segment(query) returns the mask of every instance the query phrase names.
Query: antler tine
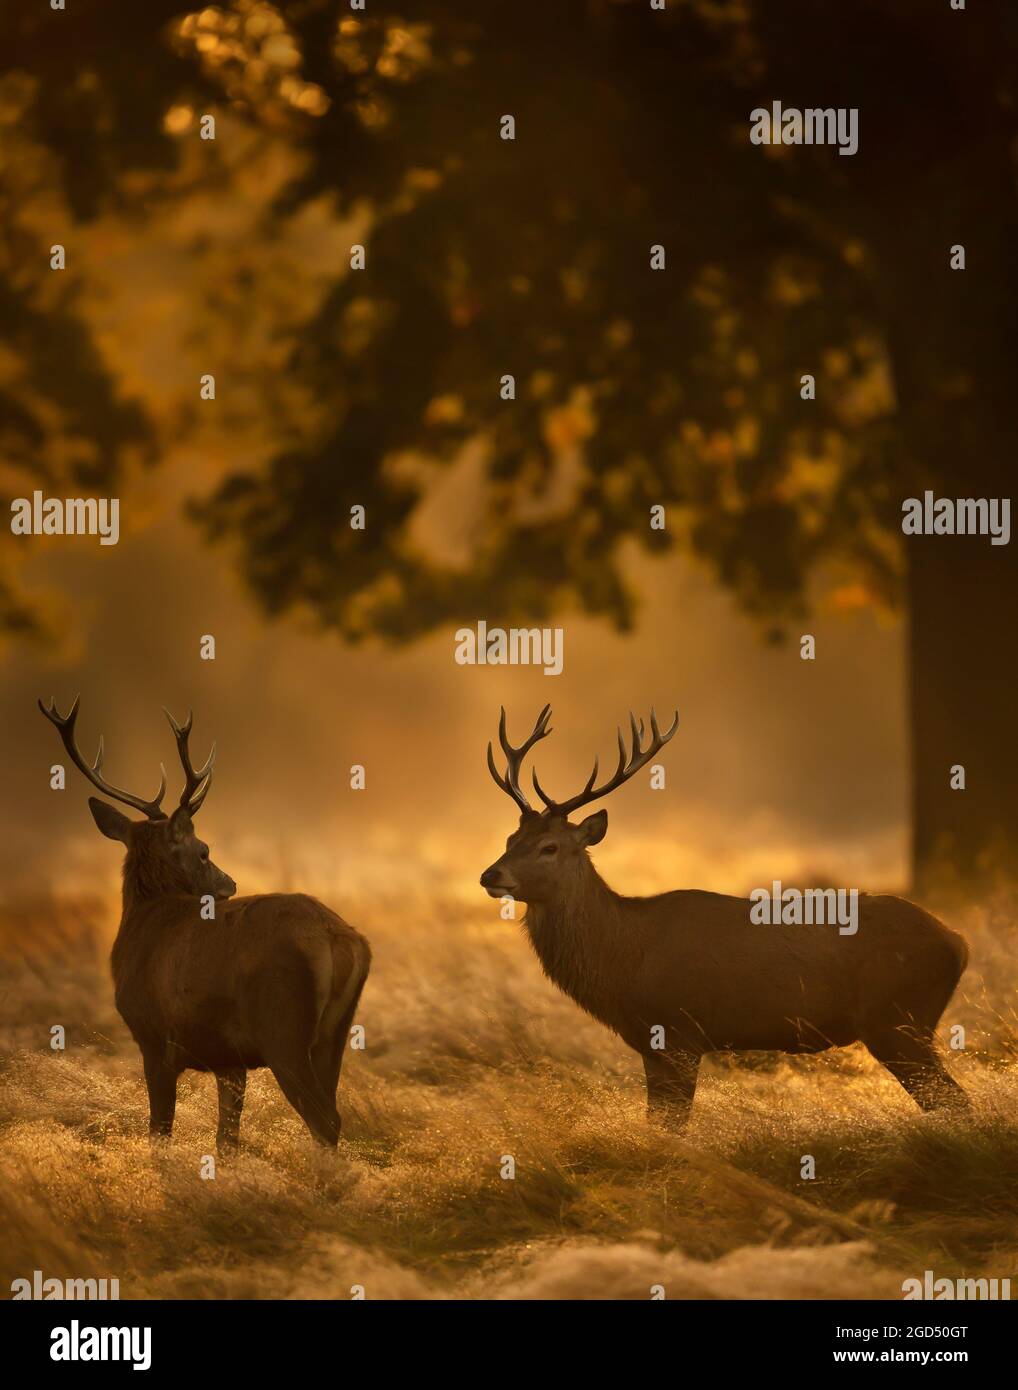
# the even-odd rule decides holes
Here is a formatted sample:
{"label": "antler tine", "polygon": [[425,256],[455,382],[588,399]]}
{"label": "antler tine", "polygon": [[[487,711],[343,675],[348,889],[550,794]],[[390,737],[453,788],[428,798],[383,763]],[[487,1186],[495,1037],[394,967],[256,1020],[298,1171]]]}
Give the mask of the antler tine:
{"label": "antler tine", "polygon": [[487,761],[490,772],[496,784],[514,800],[521,811],[525,811],[531,809],[523,796],[512,785],[508,776],[508,767],[505,778],[498,773],[494,759],[492,745],[490,740],[487,747]]}
{"label": "antler tine", "polygon": [[507,762],[505,775],[499,774],[494,759],[492,744],[488,743],[487,758],[489,770],[497,785],[511,797],[522,812],[533,810],[519,786],[519,777],[525,755],[535,743],[552,732],[547,723],[551,713],[551,704],[546,704],[537,717],[532,733],[522,745],[515,747],[509,741],[506,726],[506,715],[504,707],[500,707],[499,732],[499,741]]}
{"label": "antler tine", "polygon": [[585,805],[600,799],[628,780],[648,762],[672,738],[678,727],[679,718],[677,709],[671,727],[662,735],[653,707],[650,718],[650,740],[645,749],[642,745],[646,730],[642,718],[638,724],[634,714],[630,712],[632,748],[628,751],[621,729],[617,729],[619,756],[616,772],[598,788],[594,786],[598,765],[595,759],[594,772],[579,794],[562,803],[553,802],[541,789],[535,776],[535,784],[549,811],[564,816]]}
{"label": "antler tine", "polygon": [[161,776],[160,786],[155,798],[148,800],[138,797],[107,782],[101,775],[104,753],[104,742],[101,735],[95,762],[90,766],[80,753],[76,743],[74,731],[80,704],[80,692],[75,698],[67,716],[60,716],[53,696],[48,709],[39,698],[37,702],[41,711],[57,729],[65,749],[71,759],[92,785],[104,795],[143,812],[151,820],[165,819],[165,813],[161,808],[161,803],[166,790],[166,769],[160,764]]}
{"label": "antler tine", "polygon": [[[100,774],[104,758],[104,736],[100,734],[96,757],[92,767],[92,773]],[[158,806],[165,794],[166,786],[166,772],[164,764],[160,762],[160,788],[153,804]],[[162,818],[162,812],[159,817]]]}
{"label": "antler tine", "polygon": [[509,759],[520,762],[535,742],[553,731],[545,726],[551,713],[551,704],[546,704],[540,712],[535,723],[534,729],[523,745],[515,749],[508,740],[506,725],[506,715],[504,707],[500,707],[499,738],[503,751]]}
{"label": "antler tine", "polygon": [[178,754],[185,774],[185,784],[178,805],[187,809],[189,814],[195,814],[201,807],[210,787],[215,761],[217,746],[214,742],[204,765],[196,771],[191,762],[189,750],[189,736],[193,723],[193,711],[189,710],[187,719],[180,725],[167,708],[163,707],[177,743]]}
{"label": "antler tine", "polygon": [[633,712],[630,710],[630,724],[634,755],[641,751],[641,744],[644,733],[644,724],[641,718],[638,729],[636,718]]}

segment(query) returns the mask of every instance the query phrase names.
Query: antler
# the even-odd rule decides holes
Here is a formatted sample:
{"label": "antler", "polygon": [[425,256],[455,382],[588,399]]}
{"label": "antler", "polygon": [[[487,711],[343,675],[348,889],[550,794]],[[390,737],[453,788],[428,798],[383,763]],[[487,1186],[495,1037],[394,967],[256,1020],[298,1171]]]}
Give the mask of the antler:
{"label": "antler", "polygon": [[506,716],[504,707],[500,708],[499,737],[501,747],[507,758],[506,774],[502,777],[496,769],[491,742],[489,742],[487,752],[488,767],[496,784],[512,798],[522,812],[533,810],[519,786],[519,776],[523,759],[532,746],[540,739],[545,737],[552,731],[546,725],[552,709],[548,703],[540,713],[531,734],[524,744],[517,748],[509,743],[506,728]]}
{"label": "antler", "polygon": [[100,735],[98,750],[94,764],[90,767],[79,751],[75,742],[74,731],[80,700],[80,693],[75,698],[67,717],[60,716],[53,697],[49,709],[38,699],[39,708],[57,729],[66,751],[74,763],[92,784],[104,795],[140,810],[151,820],[165,819],[165,813],[161,808],[161,802],[166,790],[166,770],[161,766],[161,785],[155,798],[148,801],[117,788],[100,776],[104,751],[103,739]]}
{"label": "antler", "polygon": [[598,788],[594,785],[600,761],[595,757],[593,769],[584,788],[579,794],[564,802],[559,803],[548,797],[541,787],[535,771],[533,782],[549,813],[567,815],[579,808],[603,797],[628,780],[648,762],[672,738],[678,727],[679,717],[676,710],[672,725],[663,735],[659,728],[653,708],[650,717],[652,739],[645,750],[641,745],[645,730],[642,719],[637,727],[636,717],[630,712],[632,751],[628,754],[621,729],[617,730],[619,753],[618,767],[612,777]]}
{"label": "antler", "polygon": [[179,804],[187,809],[189,814],[195,814],[200,808],[210,788],[216,753],[215,742],[203,767],[196,772],[191,762],[188,744],[189,736],[193,722],[193,711],[189,711],[186,721],[183,725],[178,724],[170,712],[163,707],[174,734],[180,759],[185,775],[185,784]]}

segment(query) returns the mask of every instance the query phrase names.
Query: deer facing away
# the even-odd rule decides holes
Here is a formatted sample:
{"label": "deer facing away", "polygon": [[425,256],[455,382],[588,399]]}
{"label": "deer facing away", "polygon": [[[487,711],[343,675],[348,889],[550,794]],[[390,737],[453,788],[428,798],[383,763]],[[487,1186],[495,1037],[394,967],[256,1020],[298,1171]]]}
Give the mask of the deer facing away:
{"label": "deer facing away", "polygon": [[860,895],[858,933],[841,936],[836,927],[752,924],[749,900],[703,891],[680,890],[648,897],[625,897],[613,891],[598,875],[586,851],[607,833],[607,813],[603,808],[576,824],[568,815],[616,789],[654,758],[678,727],[678,719],[662,734],[652,711],[650,741],[643,747],[644,727],[631,715],[632,750],[618,732],[619,758],[615,774],[597,787],[598,762],[580,794],[559,803],[544,794],[535,771],[532,781],[545,809],[533,810],[520,787],[520,768],[530,747],[550,733],[548,705],[520,748],[509,743],[503,709],[498,730],[507,770],[499,774],[489,742],[488,765],[494,779],[519,807],[520,821],[502,856],[482,873],[480,883],[493,898],[508,895],[527,903],[525,927],[547,976],[583,1008],[614,1031],[644,1059],[649,1114],[668,1123],[683,1124],[692,1105],[701,1057],[711,1051],[765,1050],[810,1053],[862,1041],[923,1109],[967,1105],[967,1096],[947,1072],[934,1046],[935,1029],[968,960],[965,940],[915,904],[896,897]]}
{"label": "deer facing away", "polygon": [[[101,777],[103,743],[91,767],[78,751],[74,732],[79,703],[77,696],[66,718],[39,702],[40,709],[58,730],[70,759],[104,796],[140,810],[146,818],[136,822],[94,796],[88,802],[98,830],[125,845],[122,918],[111,954],[116,1006],[141,1050],[150,1104],[150,1132],[167,1137],[172,1132],[178,1074],[189,1068],[216,1074],[219,1106],[218,1145],[222,1151],[237,1146],[247,1070],[268,1066],[285,1095],[317,1141],[334,1147],[342,1127],[335,1100],[345,1044],[371,961],[367,940],[321,903],[301,894],[265,894],[235,899],[236,883],[210,860],[208,846],[196,836],[192,819],[201,807],[211,783],[216,748],[196,772],[187,747],[193,716],[180,726],[167,711],[186,780],[179,805],[169,817],[160,807],[166,788],[165,769],[158,794],[150,802],[112,786]],[[199,907],[205,896],[215,899],[215,917],[204,921]]]}

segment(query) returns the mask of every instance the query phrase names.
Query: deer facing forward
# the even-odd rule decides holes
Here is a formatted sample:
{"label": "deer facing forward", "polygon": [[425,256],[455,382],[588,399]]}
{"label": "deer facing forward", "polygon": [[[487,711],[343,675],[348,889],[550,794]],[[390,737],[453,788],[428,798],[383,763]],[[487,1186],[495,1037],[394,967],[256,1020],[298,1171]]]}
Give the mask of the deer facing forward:
{"label": "deer facing forward", "polygon": [[520,808],[520,825],[508,839],[505,853],[481,875],[480,883],[493,898],[508,895],[527,903],[525,927],[547,976],[583,1008],[614,1031],[644,1059],[649,1113],[670,1123],[683,1124],[692,1105],[701,1057],[711,1051],[765,1050],[810,1053],[862,1041],[923,1109],[967,1105],[967,1097],[946,1071],[934,1045],[935,1028],[968,961],[965,940],[918,906],[894,896],[860,896],[858,932],[843,936],[836,927],[753,924],[748,900],[703,891],[681,890],[648,897],[625,897],[613,891],[598,875],[586,851],[607,833],[607,812],[602,808],[576,825],[568,815],[620,787],[655,756],[675,733],[679,718],[662,734],[652,711],[650,741],[643,747],[644,726],[631,715],[632,750],[618,732],[619,760],[614,775],[597,787],[598,761],[581,793],[559,804],[543,793],[535,771],[532,781],[545,809],[533,810],[520,788],[520,768],[529,749],[550,732],[546,705],[524,745],[515,748],[508,740],[503,709],[498,730],[507,770],[500,775],[489,742],[488,765],[495,782]]}
{"label": "deer facing forward", "polygon": [[[103,795],[143,812],[145,820],[134,821],[106,802],[90,796],[88,806],[101,833],[125,845],[122,918],[111,954],[116,1006],[141,1050],[150,1106],[150,1133],[167,1137],[172,1132],[178,1075],[188,1068],[216,1074],[219,1104],[218,1145],[222,1151],[237,1146],[248,1069],[267,1067],[316,1140],[335,1147],[342,1126],[335,1101],[345,1044],[371,961],[368,941],[320,902],[300,894],[266,894],[235,899],[236,883],[210,860],[208,845],[196,837],[192,819],[201,807],[211,783],[216,747],[199,771],[192,767],[188,746],[192,715],[180,726],[167,711],[186,780],[179,805],[169,817],[160,807],[166,788],[165,770],[157,796],[151,802],[116,788],[101,778],[103,743],[91,767],[80,754],[73,734],[80,700],[77,696],[66,718],[39,702],[40,709],[58,730],[70,759]],[[202,904],[213,905],[214,914],[203,920]]]}

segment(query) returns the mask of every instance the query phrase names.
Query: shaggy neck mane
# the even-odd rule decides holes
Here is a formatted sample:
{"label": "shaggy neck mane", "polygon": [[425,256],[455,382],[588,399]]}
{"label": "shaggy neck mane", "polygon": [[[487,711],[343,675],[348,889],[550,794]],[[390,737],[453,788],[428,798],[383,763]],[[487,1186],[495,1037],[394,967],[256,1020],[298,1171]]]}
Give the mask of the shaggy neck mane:
{"label": "shaggy neck mane", "polygon": [[177,879],[173,866],[166,856],[144,839],[135,841],[129,849],[123,864],[123,921],[139,902],[167,895],[179,895],[185,891]]}
{"label": "shaggy neck mane", "polygon": [[585,855],[559,883],[557,897],[547,902],[529,905],[523,922],[546,974],[588,1012],[613,1027],[622,983],[631,976],[640,951],[639,936],[623,925],[625,899],[611,890]]}

